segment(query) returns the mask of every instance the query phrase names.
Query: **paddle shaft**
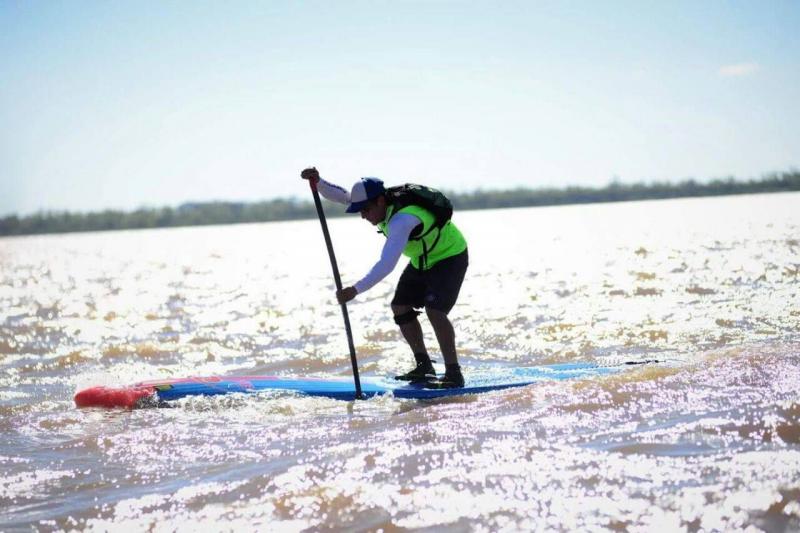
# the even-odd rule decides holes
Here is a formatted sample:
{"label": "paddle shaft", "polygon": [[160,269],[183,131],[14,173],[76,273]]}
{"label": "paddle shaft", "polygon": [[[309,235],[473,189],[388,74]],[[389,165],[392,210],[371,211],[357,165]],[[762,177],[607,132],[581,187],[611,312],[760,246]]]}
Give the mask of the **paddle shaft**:
{"label": "paddle shaft", "polygon": [[[322,229],[333,273],[335,284],[337,291],[342,290],[342,284],[327,224],[322,205],[317,188],[317,182],[312,179],[309,182],[312,193],[316,209]],[[341,303],[341,307],[344,320],[350,355],[356,391],[356,399],[362,399],[362,392],[357,361],[355,348],[346,303]]]}

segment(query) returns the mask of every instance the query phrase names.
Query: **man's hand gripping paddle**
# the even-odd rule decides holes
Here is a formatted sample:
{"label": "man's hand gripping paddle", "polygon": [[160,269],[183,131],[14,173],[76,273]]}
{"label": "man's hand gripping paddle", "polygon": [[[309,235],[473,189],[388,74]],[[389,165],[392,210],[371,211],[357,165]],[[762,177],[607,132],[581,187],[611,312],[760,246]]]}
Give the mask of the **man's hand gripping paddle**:
{"label": "man's hand gripping paddle", "polygon": [[[316,209],[322,229],[333,273],[335,284],[337,291],[342,291],[342,285],[332,244],[319,194],[317,188],[319,177],[318,171],[313,167],[302,171],[301,177],[308,180],[312,193]],[[348,343],[355,385],[356,399],[363,399],[354,343],[346,303],[342,302],[341,307],[344,320]]]}

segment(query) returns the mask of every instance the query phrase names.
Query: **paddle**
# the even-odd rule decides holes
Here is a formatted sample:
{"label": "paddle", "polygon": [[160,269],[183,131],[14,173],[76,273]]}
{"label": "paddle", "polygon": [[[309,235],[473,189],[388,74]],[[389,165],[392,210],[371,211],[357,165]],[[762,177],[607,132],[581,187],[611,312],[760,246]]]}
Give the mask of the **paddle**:
{"label": "paddle", "polygon": [[[317,181],[313,178],[308,180],[313,196],[316,209],[321,225],[333,273],[335,284],[337,291],[342,290],[342,285],[332,244],[319,194],[317,190]],[[363,399],[354,343],[346,303],[341,303],[351,360],[356,392],[356,399]]]}

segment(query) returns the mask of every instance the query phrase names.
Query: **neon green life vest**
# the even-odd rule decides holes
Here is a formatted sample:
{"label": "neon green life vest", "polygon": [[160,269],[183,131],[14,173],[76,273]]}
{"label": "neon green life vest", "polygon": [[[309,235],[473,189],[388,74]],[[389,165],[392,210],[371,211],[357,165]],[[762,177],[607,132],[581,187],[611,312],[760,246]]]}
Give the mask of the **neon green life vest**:
{"label": "neon green life vest", "polygon": [[423,227],[420,232],[416,227],[402,253],[409,258],[412,265],[417,269],[428,270],[441,260],[454,256],[466,250],[467,244],[465,239],[457,227],[450,220],[441,228],[436,227],[434,214],[421,207],[412,205],[403,208],[395,212],[395,206],[389,205],[387,209],[386,219],[378,224],[380,231],[388,237],[388,225],[391,218],[398,213],[404,213],[412,215],[420,219]]}

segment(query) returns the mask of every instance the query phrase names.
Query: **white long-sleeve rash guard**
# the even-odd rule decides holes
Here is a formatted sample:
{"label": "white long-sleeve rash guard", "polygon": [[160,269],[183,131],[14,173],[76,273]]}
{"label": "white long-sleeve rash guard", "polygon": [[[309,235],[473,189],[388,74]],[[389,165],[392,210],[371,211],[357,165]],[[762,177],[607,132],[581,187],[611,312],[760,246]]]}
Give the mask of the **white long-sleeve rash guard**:
{"label": "white long-sleeve rash guard", "polygon": [[[392,217],[387,228],[389,234],[382,250],[380,258],[364,277],[353,285],[359,294],[371,288],[390,274],[397,264],[404,248],[407,244],[411,233],[422,222],[418,217],[405,213],[400,213]],[[327,199],[340,204],[348,205],[350,201],[350,194],[343,188],[320,179],[318,183],[318,191]]]}

